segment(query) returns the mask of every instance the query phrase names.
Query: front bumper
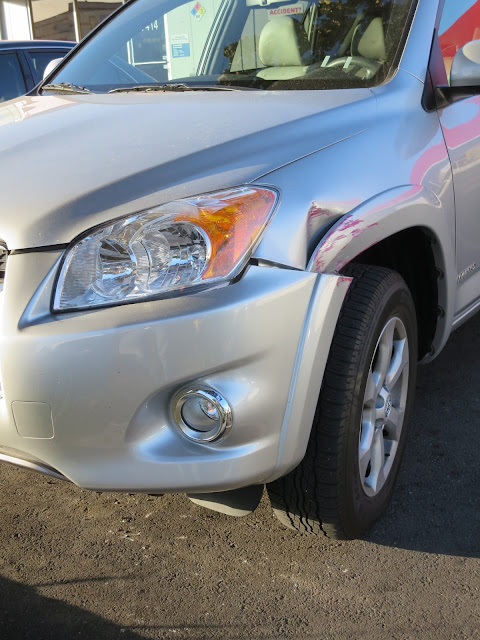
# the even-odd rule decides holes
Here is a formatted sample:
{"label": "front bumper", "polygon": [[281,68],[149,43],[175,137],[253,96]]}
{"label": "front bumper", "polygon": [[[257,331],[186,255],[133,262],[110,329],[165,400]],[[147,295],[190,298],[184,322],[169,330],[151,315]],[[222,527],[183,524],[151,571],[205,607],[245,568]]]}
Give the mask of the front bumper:
{"label": "front bumper", "polygon": [[[278,268],[251,266],[237,284],[192,295],[90,311],[56,315],[50,313],[50,300],[61,252],[54,251],[10,255],[0,315],[0,367],[4,397],[0,402],[0,459],[21,462],[40,469],[45,465],[80,486],[87,489],[159,492],[203,492],[222,491],[273,480],[297,465],[304,455],[335,323],[350,281],[346,278]],[[188,385],[208,386],[219,391],[232,406],[233,425],[227,437],[211,444],[197,444],[186,439],[173,421],[171,400],[179,389]]]}

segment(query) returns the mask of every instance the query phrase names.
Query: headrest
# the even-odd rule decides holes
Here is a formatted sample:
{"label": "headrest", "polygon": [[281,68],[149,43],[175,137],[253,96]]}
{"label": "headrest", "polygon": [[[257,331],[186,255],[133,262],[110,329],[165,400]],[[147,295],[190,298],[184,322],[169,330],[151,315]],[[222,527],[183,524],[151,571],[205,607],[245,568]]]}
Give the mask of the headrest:
{"label": "headrest", "polygon": [[361,56],[367,58],[378,60],[384,60],[386,56],[385,38],[382,19],[377,17],[363,22],[357,27],[352,40],[352,54]]}
{"label": "headrest", "polygon": [[301,23],[297,20],[293,18],[285,16],[272,18],[263,28],[260,34],[258,47],[258,51],[261,62],[267,67],[299,66],[310,64],[311,58],[310,45],[304,29]]}

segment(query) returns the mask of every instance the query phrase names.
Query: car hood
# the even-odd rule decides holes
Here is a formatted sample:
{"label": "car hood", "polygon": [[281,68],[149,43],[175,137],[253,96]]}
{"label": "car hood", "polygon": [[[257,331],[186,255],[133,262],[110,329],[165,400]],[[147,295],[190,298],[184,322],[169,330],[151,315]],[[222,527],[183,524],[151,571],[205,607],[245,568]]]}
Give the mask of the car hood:
{"label": "car hood", "polygon": [[10,101],[0,108],[0,236],[11,250],[69,243],[74,237],[94,225],[176,199],[252,181],[280,167],[362,131],[373,116],[374,96],[368,89],[336,91],[266,92],[201,92],[72,96],[32,96]]}

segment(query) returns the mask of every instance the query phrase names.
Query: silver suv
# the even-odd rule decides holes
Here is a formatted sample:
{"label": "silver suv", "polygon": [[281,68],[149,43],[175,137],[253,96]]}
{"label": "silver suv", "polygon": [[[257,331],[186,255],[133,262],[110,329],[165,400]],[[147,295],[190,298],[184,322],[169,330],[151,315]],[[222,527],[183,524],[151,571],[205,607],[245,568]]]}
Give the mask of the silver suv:
{"label": "silver suv", "polygon": [[413,399],[417,361],[430,361],[441,351],[451,331],[478,310],[480,295],[479,243],[480,41],[469,42],[480,27],[480,2],[446,0],[301,0],[295,3],[266,0],[137,0],[127,3],[97,29],[30,96],[8,102],[0,109],[0,232],[2,251],[0,452],[1,460],[69,480],[87,489],[158,493],[186,492],[199,504],[241,516],[256,508],[265,483],[274,509],[282,522],[299,530],[337,537],[357,537],[382,513],[391,497],[402,456]]}

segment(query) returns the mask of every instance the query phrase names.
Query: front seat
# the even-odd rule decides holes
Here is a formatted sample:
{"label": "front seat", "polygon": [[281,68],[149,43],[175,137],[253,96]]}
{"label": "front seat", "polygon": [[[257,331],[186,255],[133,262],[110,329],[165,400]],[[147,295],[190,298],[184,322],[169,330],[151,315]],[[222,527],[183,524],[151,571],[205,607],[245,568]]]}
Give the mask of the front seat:
{"label": "front seat", "polygon": [[305,75],[311,63],[312,55],[308,39],[302,24],[294,18],[283,16],[273,18],[264,26],[260,34],[258,48],[259,58],[266,68],[261,70],[257,73],[258,77],[267,80],[285,80]]}
{"label": "front seat", "polygon": [[349,56],[344,55],[333,59],[327,63],[326,67],[342,67],[345,73],[354,75],[359,78],[370,79],[376,74],[386,59],[386,48],[383,21],[381,17],[365,17],[356,27],[353,34],[351,43]]}
{"label": "front seat", "polygon": [[369,20],[363,20],[356,28],[352,38],[351,52],[353,56],[358,56],[376,61],[380,63],[384,62],[386,58],[386,52],[385,37],[382,18],[379,16]]}

